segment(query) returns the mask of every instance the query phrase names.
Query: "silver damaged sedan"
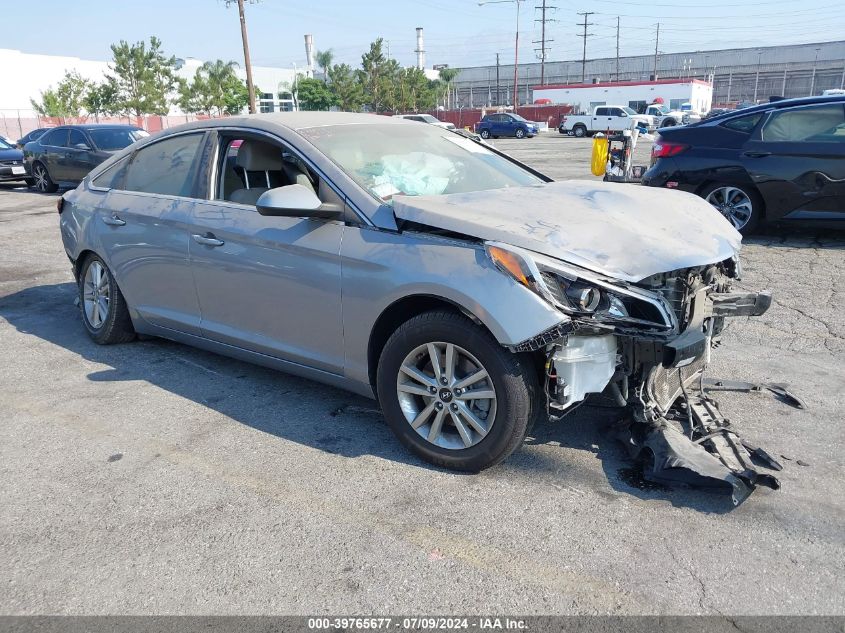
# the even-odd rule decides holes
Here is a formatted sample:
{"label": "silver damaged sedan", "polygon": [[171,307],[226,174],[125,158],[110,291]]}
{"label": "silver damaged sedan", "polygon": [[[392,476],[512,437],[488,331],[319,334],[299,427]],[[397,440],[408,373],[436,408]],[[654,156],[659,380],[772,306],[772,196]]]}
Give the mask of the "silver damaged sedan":
{"label": "silver damaged sedan", "polygon": [[518,448],[535,421],[561,418],[593,394],[604,393],[627,412],[626,444],[653,457],[652,477],[672,481],[677,471],[727,489],[740,501],[759,482],[775,485],[742,463],[728,462],[711,440],[694,443],[687,436],[719,436],[720,420],[675,414],[680,399],[694,412],[710,399],[697,385],[727,316],[756,316],[768,308],[769,295],[731,293],[730,284],[739,274],[740,235],[704,201],[679,192],[587,181],[556,182],[496,150],[457,132],[376,115],[339,113],[279,113],[191,123],[143,139],[99,166],[60,201],[61,235],[78,283],[82,322],[91,338],[101,344],[129,342],[138,334],[162,337],[285,371],[377,398],[386,419],[402,443],[430,463],[475,472],[500,462]]}

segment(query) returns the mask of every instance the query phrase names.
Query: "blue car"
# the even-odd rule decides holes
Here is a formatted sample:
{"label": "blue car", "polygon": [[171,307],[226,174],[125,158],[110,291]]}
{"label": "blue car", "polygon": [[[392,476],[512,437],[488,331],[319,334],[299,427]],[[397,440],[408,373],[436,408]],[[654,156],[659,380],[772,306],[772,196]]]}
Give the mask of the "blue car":
{"label": "blue car", "polygon": [[22,181],[30,184],[31,180],[24,166],[23,152],[4,140],[0,138],[0,182],[15,181]]}
{"label": "blue car", "polygon": [[529,121],[517,114],[509,113],[488,114],[476,125],[476,132],[484,139],[504,137],[512,137],[519,138],[532,137],[537,134],[538,130],[537,124]]}

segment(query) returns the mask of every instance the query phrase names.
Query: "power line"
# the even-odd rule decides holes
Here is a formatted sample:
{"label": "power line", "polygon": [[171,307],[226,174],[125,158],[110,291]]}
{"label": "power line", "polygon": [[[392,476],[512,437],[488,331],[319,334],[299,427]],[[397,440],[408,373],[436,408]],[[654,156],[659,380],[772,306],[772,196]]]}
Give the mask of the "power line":
{"label": "power line", "polygon": [[586,50],[587,38],[593,34],[587,32],[587,27],[594,23],[587,23],[588,16],[595,14],[595,12],[579,12],[578,15],[582,15],[584,18],[583,26],[579,23],[578,25],[584,28],[583,34],[578,34],[578,36],[583,38],[582,63],[582,78],[581,82],[585,84],[586,55]]}

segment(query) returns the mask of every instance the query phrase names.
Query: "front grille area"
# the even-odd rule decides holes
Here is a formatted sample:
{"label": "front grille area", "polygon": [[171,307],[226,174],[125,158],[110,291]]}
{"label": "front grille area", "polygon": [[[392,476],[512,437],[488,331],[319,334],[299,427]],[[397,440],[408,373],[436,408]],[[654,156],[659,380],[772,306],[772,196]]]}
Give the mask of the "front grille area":
{"label": "front grille area", "polygon": [[683,392],[681,385],[681,377],[683,377],[684,387],[689,391],[705,368],[705,356],[702,355],[686,366],[678,368],[669,368],[659,365],[653,368],[648,378],[647,387],[648,393],[655,402],[660,410],[665,413],[674,402]]}
{"label": "front grille area", "polygon": [[0,160],[0,165],[8,166],[19,165],[23,165],[22,161],[18,160]]}

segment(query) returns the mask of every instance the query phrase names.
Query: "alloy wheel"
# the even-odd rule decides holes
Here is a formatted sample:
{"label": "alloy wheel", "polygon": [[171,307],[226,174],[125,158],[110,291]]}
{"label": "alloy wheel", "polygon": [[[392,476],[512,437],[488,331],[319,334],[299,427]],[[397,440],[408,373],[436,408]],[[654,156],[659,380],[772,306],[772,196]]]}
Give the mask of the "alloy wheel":
{"label": "alloy wheel", "polygon": [[731,222],[735,229],[739,230],[746,226],[751,219],[753,212],[753,202],[747,193],[737,187],[729,186],[725,186],[714,189],[707,195],[706,200],[719,211],[727,219]]}
{"label": "alloy wheel", "polygon": [[36,165],[33,169],[33,176],[35,183],[36,189],[42,193],[46,193],[48,188],[48,176],[45,168],[40,165]]}
{"label": "alloy wheel", "polygon": [[463,348],[452,343],[432,342],[418,347],[410,352],[401,364],[397,378],[397,393],[402,413],[416,433],[432,444],[445,449],[458,450],[470,448],[483,440],[494,424],[496,413],[496,392],[488,372],[476,357]]}
{"label": "alloy wheel", "polygon": [[89,325],[95,329],[101,328],[109,314],[110,302],[110,285],[108,275],[99,261],[94,261],[87,269],[83,283],[84,314]]}

